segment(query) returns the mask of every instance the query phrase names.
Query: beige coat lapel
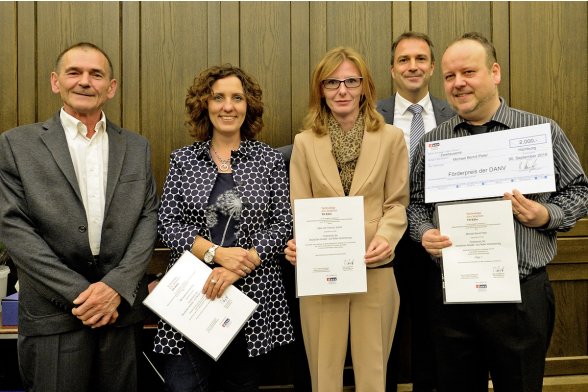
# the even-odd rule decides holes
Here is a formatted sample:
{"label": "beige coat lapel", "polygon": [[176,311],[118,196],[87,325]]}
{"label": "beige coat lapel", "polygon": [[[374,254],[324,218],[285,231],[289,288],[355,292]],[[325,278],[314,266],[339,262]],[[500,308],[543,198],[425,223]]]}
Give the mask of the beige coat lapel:
{"label": "beige coat lapel", "polygon": [[332,151],[331,139],[329,135],[319,136],[313,133],[314,143],[314,153],[320,170],[327,181],[332,188],[335,195],[333,196],[344,196],[344,191],[341,182],[338,169]]}
{"label": "beige coat lapel", "polygon": [[381,132],[370,132],[364,131],[361,149],[356,166],[353,179],[350,190],[350,197],[358,194],[374,169],[377,160],[380,153],[380,149],[381,145],[380,141],[381,137]]}

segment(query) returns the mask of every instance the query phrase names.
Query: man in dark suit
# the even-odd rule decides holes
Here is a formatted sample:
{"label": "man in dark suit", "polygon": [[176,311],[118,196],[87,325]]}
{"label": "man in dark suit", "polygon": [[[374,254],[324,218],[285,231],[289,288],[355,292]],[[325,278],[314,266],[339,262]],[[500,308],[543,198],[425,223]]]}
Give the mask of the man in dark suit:
{"label": "man in dark suit", "polygon": [[142,302],[147,293],[145,273],[155,243],[158,200],[151,168],[149,142],[137,134],[120,128],[107,120],[102,110],[106,101],[114,97],[117,85],[110,60],[104,51],[90,43],[79,43],[61,52],[51,75],[51,89],[62,97],[63,107],[56,115],[45,122],[18,127],[0,135],[0,239],[6,246],[18,270],[20,293],[18,351],[21,376],[27,391],[135,391],[137,387],[137,344],[143,317]]}
{"label": "man in dark suit", "polygon": [[[408,237],[408,229],[395,250],[394,269],[400,295],[400,312],[387,374],[387,391],[396,391],[401,363],[401,341],[409,339],[413,392],[429,392],[435,390],[435,374],[436,370],[430,330],[428,283],[436,266],[420,244],[413,241]],[[435,67],[433,45],[428,35],[417,32],[405,32],[392,43],[391,73],[396,89],[396,94],[379,102],[376,109],[384,116],[387,123],[395,125],[404,131],[406,143],[411,154],[421,135],[415,135],[413,122],[415,116],[413,108],[418,108],[418,112],[422,119],[421,128],[424,134],[450,118],[455,114],[446,102],[429,95],[429,82]]]}

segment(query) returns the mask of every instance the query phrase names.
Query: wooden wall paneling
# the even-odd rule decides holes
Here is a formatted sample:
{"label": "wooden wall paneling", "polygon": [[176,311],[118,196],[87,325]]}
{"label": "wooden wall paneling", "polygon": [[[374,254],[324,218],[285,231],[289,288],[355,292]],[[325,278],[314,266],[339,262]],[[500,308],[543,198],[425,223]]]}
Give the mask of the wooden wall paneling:
{"label": "wooden wall paneling", "polygon": [[[92,12],[96,10],[96,15],[100,15],[102,20],[100,26],[96,26],[97,33],[102,33],[95,38],[100,39],[101,44],[98,44],[109,56],[113,65],[115,78],[122,78],[122,57],[123,53],[121,49],[121,23],[120,4],[117,2],[92,2],[92,6],[88,10],[86,7],[87,1],[77,4],[75,17],[82,20],[87,19],[92,19],[94,14]],[[122,91],[118,90],[121,86],[119,83],[116,95],[109,101],[105,107],[105,111],[109,119],[119,125],[122,123]],[[134,55],[138,55],[137,51]]]}
{"label": "wooden wall paneling", "polygon": [[208,40],[207,46],[208,54],[208,65],[221,64],[221,39],[222,35],[221,24],[221,2],[211,2],[207,2],[207,15],[208,23],[207,27],[209,32],[207,36]]}
{"label": "wooden wall paneling", "polygon": [[[566,357],[583,356],[588,355],[588,330],[587,326],[588,314],[588,280],[582,280],[576,278],[566,281],[562,281],[552,280],[552,286],[555,294],[556,310],[556,321],[547,357]],[[582,268],[585,270],[588,269],[588,264],[584,264]],[[553,265],[551,269],[556,269],[558,265]]]}
{"label": "wooden wall paneling", "polygon": [[[35,34],[36,26],[35,22],[36,18],[36,6],[34,2],[26,2],[18,1],[17,6],[18,23],[17,21],[18,43],[17,49],[18,53],[18,66],[16,82],[18,99],[17,103],[18,107],[18,125],[33,123],[40,121],[37,117],[37,95],[38,88],[36,75],[37,71],[36,45]],[[43,87],[47,88],[47,80]]]}
{"label": "wooden wall paneling", "polygon": [[[115,71],[120,69],[119,53],[120,49],[119,30],[118,3],[112,2],[37,2],[37,9],[37,61],[38,101],[38,113],[39,121],[43,121],[53,115],[61,105],[61,99],[50,91],[50,74],[54,67],[54,62],[59,53],[67,47],[80,41],[89,41],[103,48],[111,57]],[[115,122],[120,123],[120,97],[115,97],[105,108],[106,115]]]}
{"label": "wooden wall paneling", "polygon": [[[236,66],[240,66],[241,62],[241,47],[245,48],[242,44],[241,39],[242,27],[247,30],[248,26],[241,26],[240,14],[242,2],[230,2],[220,1],[221,17],[221,25],[219,30],[208,32],[211,34],[221,34],[221,40],[220,45],[221,59],[221,63],[230,63]],[[256,21],[263,19],[263,15],[259,15]],[[209,62],[209,65],[216,65],[214,64]]]}
{"label": "wooden wall paneling", "polygon": [[17,78],[17,60],[18,56],[17,45],[17,30],[16,26],[17,2],[0,2],[0,36],[3,42],[0,46],[0,57],[2,60],[0,63],[0,132],[13,128],[17,125],[17,112],[18,93],[17,86],[14,82]]}
{"label": "wooden wall paneling", "polygon": [[[544,376],[578,375],[584,375],[588,374],[588,356],[575,356],[573,357],[546,357],[545,370]],[[582,388],[579,384],[577,389],[570,385],[562,385],[560,389],[549,389],[549,391],[574,392],[574,391],[581,392],[585,392],[586,389],[579,389]]]}
{"label": "wooden wall paneling", "polygon": [[492,33],[491,40],[494,45],[497,52],[498,62],[501,67],[501,82],[499,86],[499,95],[504,98],[508,105],[510,101],[510,21],[509,2],[491,2],[492,28]]}
{"label": "wooden wall paneling", "polygon": [[140,22],[141,2],[121,2],[121,61],[119,81],[118,94],[121,100],[122,111],[121,116],[122,117],[121,126],[137,132],[141,133],[141,101],[140,97],[141,69],[140,58],[141,60]]}
{"label": "wooden wall paneling", "polygon": [[327,44],[327,24],[332,23],[332,21],[327,20],[327,6],[326,2],[312,1],[310,3],[310,13],[309,17],[310,21],[309,26],[310,43],[309,48],[310,46],[309,81],[312,76],[314,69],[326,52],[328,47]]}
{"label": "wooden wall paneling", "polygon": [[445,98],[442,80],[442,69],[441,65],[442,56],[449,43],[466,32],[476,31],[491,39],[492,25],[492,18],[490,4],[489,2],[428,2],[428,20],[430,21],[428,26],[429,34],[434,43],[436,48],[436,72],[438,76],[431,79],[430,91],[435,96]]}
{"label": "wooden wall paneling", "polygon": [[391,36],[388,42],[388,56],[387,60],[388,68],[388,84],[386,85],[378,86],[379,94],[382,99],[395,93],[394,85],[390,69],[392,64],[391,51],[391,47],[394,40],[400,35],[405,32],[413,30],[411,23],[410,13],[411,3],[407,1],[402,1],[396,2],[392,2]]}
{"label": "wooden wall paneling", "polygon": [[327,20],[332,22],[327,24],[327,45],[328,49],[340,46],[351,46],[364,56],[375,83],[378,99],[384,98],[389,95],[389,89],[379,90],[377,86],[388,86],[390,78],[389,65],[389,43],[392,39],[391,22],[391,3],[385,2],[328,2],[327,7]]}
{"label": "wooden wall paneling", "polygon": [[558,122],[564,130],[581,158],[584,170],[588,170],[588,140],[586,133],[588,122],[586,111],[588,104],[588,77],[586,72],[588,68],[588,53],[587,46],[588,32],[586,28],[587,2],[542,2],[524,3],[512,2],[511,7],[512,22],[511,63],[512,74],[511,87],[513,106],[550,117]]}
{"label": "wooden wall paneling", "polygon": [[259,139],[273,146],[281,146],[290,143],[290,135],[292,127],[291,102],[292,83],[291,76],[291,63],[290,4],[286,2],[241,2],[240,23],[242,27],[241,32],[241,46],[247,50],[241,50],[241,66],[257,79],[263,91],[264,111],[264,129],[259,136]]}
{"label": "wooden wall paneling", "polygon": [[411,30],[427,33],[429,25],[428,14],[428,2],[413,1],[411,4]]}
{"label": "wooden wall paneling", "polygon": [[[588,372],[585,367],[588,354],[588,227],[588,219],[581,219],[573,229],[565,233],[558,233],[557,247],[558,253],[554,259],[547,268],[554,292],[556,305],[556,321],[547,357],[564,359],[568,372],[578,371],[584,367],[584,373]],[[561,370],[552,365],[545,370],[553,374],[561,374]]]}
{"label": "wooden wall paneling", "polygon": [[394,39],[401,34],[405,32],[410,31],[414,29],[411,25],[411,19],[410,15],[411,3],[407,1],[393,1],[392,4],[392,33],[391,40],[389,44],[390,48]]}
{"label": "wooden wall paneling", "polygon": [[158,186],[161,190],[168,168],[170,151],[193,142],[184,124],[186,119],[185,110],[185,99],[188,87],[192,84],[195,75],[207,67],[207,2],[142,2],[141,7],[141,132],[151,141],[153,154],[153,169]]}
{"label": "wooden wall paneling", "polygon": [[310,29],[308,28],[310,23],[310,8],[308,2],[291,2],[291,65],[290,69],[291,79],[291,95],[292,109],[291,130],[280,130],[283,132],[289,131],[289,140],[284,144],[288,144],[292,142],[296,133],[302,128],[303,120],[308,110],[310,83]]}

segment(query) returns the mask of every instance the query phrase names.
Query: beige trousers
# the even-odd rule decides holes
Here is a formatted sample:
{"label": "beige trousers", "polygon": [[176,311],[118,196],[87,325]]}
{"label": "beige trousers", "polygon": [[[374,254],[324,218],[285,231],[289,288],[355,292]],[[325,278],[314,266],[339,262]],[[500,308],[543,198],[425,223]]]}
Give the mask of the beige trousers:
{"label": "beige trousers", "polygon": [[398,315],[399,303],[399,296],[393,268],[380,268],[367,270],[367,293],[342,295],[300,297],[300,304],[302,331],[312,379],[313,392],[341,392],[343,388],[343,372],[348,340],[350,341],[356,392],[385,392],[387,363],[391,348]]}

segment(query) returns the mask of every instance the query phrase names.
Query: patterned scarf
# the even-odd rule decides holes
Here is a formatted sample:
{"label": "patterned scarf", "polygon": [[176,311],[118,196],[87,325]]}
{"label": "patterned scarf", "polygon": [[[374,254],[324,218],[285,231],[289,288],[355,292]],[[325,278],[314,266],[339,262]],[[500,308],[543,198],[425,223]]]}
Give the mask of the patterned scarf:
{"label": "patterned scarf", "polygon": [[350,189],[352,182],[357,161],[361,150],[364,128],[364,124],[363,115],[358,117],[352,129],[346,132],[342,130],[338,123],[331,114],[328,123],[328,129],[331,140],[333,152],[339,172],[345,195],[349,195]]}

